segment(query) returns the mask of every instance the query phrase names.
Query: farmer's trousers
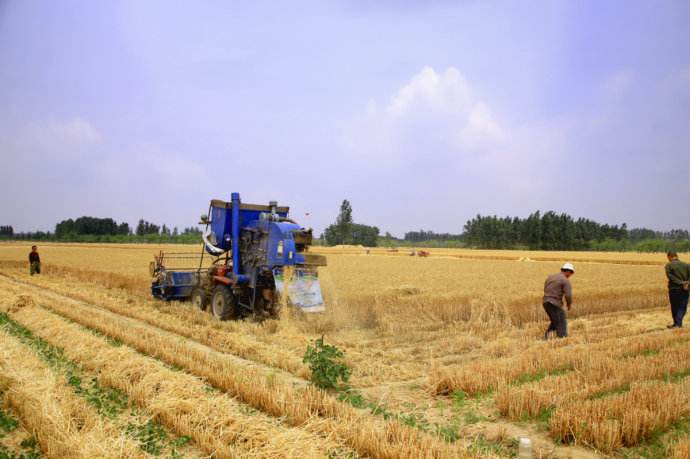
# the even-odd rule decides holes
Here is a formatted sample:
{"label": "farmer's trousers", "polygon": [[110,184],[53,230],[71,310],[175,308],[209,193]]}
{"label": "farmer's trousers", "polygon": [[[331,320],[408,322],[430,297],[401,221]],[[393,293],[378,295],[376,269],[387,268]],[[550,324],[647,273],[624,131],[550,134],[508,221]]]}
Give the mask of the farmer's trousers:
{"label": "farmer's trousers", "polygon": [[669,292],[669,298],[671,306],[671,310],[674,324],[677,327],[682,327],[683,319],[687,311],[688,301],[690,292],[683,290],[675,289],[671,289]]}
{"label": "farmer's trousers", "polygon": [[561,307],[547,302],[543,304],[543,306],[550,320],[550,324],[547,330],[547,334],[552,331],[556,331],[557,336],[560,338],[567,337],[567,319],[565,310]]}
{"label": "farmer's trousers", "polygon": [[41,271],[40,262],[35,261],[30,263],[30,275],[39,274],[40,274]]}

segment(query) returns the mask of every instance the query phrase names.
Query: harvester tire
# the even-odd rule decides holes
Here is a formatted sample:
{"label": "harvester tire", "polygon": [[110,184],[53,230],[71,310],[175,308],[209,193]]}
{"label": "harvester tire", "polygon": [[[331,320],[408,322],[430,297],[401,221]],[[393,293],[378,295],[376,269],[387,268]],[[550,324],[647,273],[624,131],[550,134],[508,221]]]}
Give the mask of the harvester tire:
{"label": "harvester tire", "polygon": [[219,320],[228,320],[237,317],[236,299],[229,288],[224,285],[217,285],[214,290],[211,300],[211,314]]}
{"label": "harvester tire", "polygon": [[209,302],[209,296],[205,290],[201,288],[195,288],[191,294],[191,301],[194,306],[203,311],[207,309]]}

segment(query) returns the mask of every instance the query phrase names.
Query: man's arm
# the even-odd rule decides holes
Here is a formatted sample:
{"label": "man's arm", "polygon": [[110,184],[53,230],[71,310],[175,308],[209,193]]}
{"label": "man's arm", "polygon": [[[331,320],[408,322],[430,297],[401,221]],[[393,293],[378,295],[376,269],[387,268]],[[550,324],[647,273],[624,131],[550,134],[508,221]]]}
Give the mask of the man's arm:
{"label": "man's arm", "polygon": [[665,268],[666,272],[666,275],[669,281],[673,283],[679,285],[681,285],[685,282],[673,272],[671,263],[668,263]]}
{"label": "man's arm", "polygon": [[563,289],[567,307],[569,310],[572,304],[572,288],[570,283],[567,279],[564,283],[564,287]]}

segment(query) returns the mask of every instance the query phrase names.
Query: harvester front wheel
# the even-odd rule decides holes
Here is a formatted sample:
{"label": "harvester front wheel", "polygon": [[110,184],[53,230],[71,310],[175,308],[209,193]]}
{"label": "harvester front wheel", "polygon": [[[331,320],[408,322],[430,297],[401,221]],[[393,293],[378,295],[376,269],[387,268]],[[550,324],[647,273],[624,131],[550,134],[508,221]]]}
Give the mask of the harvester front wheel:
{"label": "harvester front wheel", "polygon": [[191,301],[194,306],[203,311],[207,309],[209,301],[208,295],[204,289],[199,288],[195,288],[191,294]]}
{"label": "harvester front wheel", "polygon": [[234,318],[237,316],[236,305],[236,300],[230,289],[223,285],[217,285],[214,290],[211,301],[211,311],[214,316],[215,317],[220,320],[226,320]]}

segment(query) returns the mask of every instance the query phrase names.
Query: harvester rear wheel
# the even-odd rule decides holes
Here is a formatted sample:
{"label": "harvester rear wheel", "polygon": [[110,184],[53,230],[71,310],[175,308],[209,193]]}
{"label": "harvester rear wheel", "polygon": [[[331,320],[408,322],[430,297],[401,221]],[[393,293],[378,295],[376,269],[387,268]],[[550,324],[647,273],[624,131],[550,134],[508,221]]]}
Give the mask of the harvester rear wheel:
{"label": "harvester rear wheel", "polygon": [[211,311],[214,316],[215,317],[220,320],[228,320],[237,317],[236,299],[229,288],[223,285],[217,285],[214,290],[211,301]]}
{"label": "harvester rear wheel", "polygon": [[207,309],[209,302],[209,298],[207,293],[204,289],[200,288],[195,288],[191,294],[191,301],[194,306],[203,311]]}

